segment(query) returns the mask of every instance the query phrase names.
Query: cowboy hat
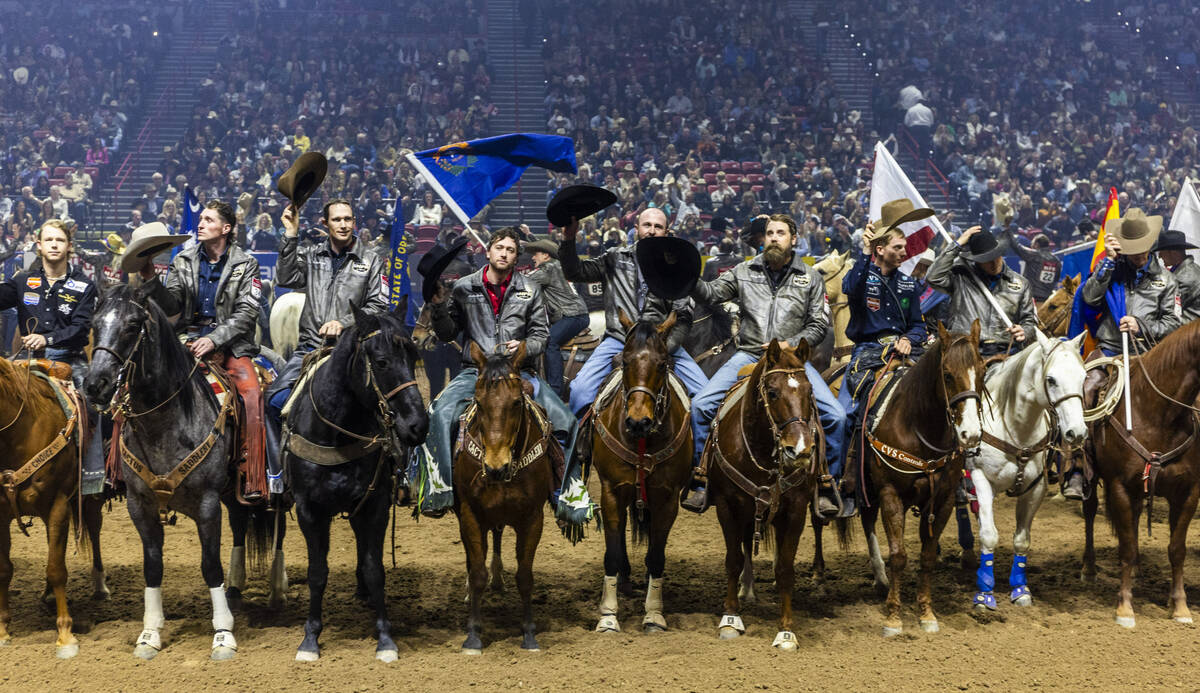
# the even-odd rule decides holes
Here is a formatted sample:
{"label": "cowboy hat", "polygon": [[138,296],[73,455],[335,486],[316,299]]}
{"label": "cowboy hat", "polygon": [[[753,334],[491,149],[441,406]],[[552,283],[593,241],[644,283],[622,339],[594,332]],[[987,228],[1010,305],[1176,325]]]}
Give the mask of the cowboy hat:
{"label": "cowboy hat", "polygon": [[769,221],[768,215],[760,214],[749,222],[740,233],[740,238],[748,245],[756,249],[761,245],[761,237],[765,236],[767,222]]}
{"label": "cowboy hat", "polygon": [[962,254],[966,259],[978,263],[984,263],[989,262],[1003,255],[1007,249],[1007,244],[999,239],[988,230],[982,229],[970,237]]}
{"label": "cowboy hat", "polygon": [[691,242],[680,238],[667,236],[657,237],[650,236],[638,241],[636,247],[636,257],[644,280],[650,292],[659,297],[671,301],[677,300],[688,296],[700,276],[702,263],[700,253]]}
{"label": "cowboy hat", "polygon": [[550,240],[539,240],[526,245],[525,250],[531,254],[539,252],[543,252],[549,255],[554,259],[558,259],[558,245]]}
{"label": "cowboy hat", "polygon": [[122,271],[131,274],[138,272],[159,253],[169,248],[180,245],[192,237],[188,234],[172,234],[167,226],[161,222],[151,222],[138,227],[133,233],[130,241],[127,245],[120,261]]}
{"label": "cowboy hat", "polygon": [[1146,216],[1143,210],[1139,208],[1130,208],[1124,217],[1108,220],[1105,225],[1105,234],[1118,239],[1121,255],[1137,255],[1141,253],[1148,252],[1153,248],[1161,232],[1163,223],[1162,216]]}
{"label": "cowboy hat", "polygon": [[124,241],[118,233],[109,233],[102,242],[102,245],[109,251],[115,254],[120,254],[124,252],[126,248]]}
{"label": "cowboy hat", "polygon": [[1013,208],[1010,198],[1006,195],[997,195],[993,204],[994,210],[994,223],[999,226],[1007,226],[1013,217]]}
{"label": "cowboy hat", "polygon": [[26,67],[19,67],[12,71],[13,80],[18,84],[23,85],[28,82],[29,72]]}
{"label": "cowboy hat", "polygon": [[580,184],[565,187],[554,195],[546,209],[546,216],[550,223],[558,227],[567,227],[572,219],[581,220],[594,214],[617,202],[617,196],[607,189],[597,186]]}
{"label": "cowboy hat", "polygon": [[307,152],[297,158],[293,165],[277,180],[277,190],[288,199],[299,209],[320,186],[325,178],[328,168],[328,162],[325,156],[318,152]]}
{"label": "cowboy hat", "polygon": [[422,296],[426,303],[431,301],[436,290],[439,278],[448,265],[456,258],[458,254],[468,244],[468,240],[465,236],[461,236],[453,242],[449,248],[440,245],[434,245],[419,261],[417,269],[423,278],[422,287]]}
{"label": "cowboy hat", "polygon": [[915,208],[911,200],[903,198],[884,203],[881,209],[881,218],[873,222],[874,230],[867,240],[872,241],[880,237],[889,230],[902,224],[927,218],[935,214],[933,210],[928,208]]}
{"label": "cowboy hat", "polygon": [[1200,249],[1195,244],[1189,243],[1183,231],[1169,230],[1162,233],[1153,249],[1154,251],[1169,250],[1183,250]]}

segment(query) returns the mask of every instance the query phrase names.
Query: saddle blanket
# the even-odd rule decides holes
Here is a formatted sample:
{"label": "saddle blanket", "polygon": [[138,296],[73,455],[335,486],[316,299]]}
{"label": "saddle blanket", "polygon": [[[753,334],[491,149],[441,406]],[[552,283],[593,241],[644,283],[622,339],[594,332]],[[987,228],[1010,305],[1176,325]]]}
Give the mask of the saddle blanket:
{"label": "saddle blanket", "polygon": [[[593,410],[598,412],[605,408],[611,399],[621,387],[621,380],[622,368],[615,368],[603,384],[593,406]],[[682,381],[673,371],[668,371],[668,380],[669,386],[675,395],[690,411],[690,398]]]}

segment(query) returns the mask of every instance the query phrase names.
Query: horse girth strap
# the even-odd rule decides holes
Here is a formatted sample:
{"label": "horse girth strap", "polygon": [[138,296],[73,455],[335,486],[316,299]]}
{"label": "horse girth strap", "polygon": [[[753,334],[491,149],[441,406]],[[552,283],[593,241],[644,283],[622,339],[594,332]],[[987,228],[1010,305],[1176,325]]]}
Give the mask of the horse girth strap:
{"label": "horse girth strap", "polygon": [[125,464],[137,474],[155,494],[161,523],[166,524],[169,504],[177,487],[206,459],[224,429],[226,420],[235,405],[235,397],[230,393],[225,399],[212,428],[204,440],[186,456],[167,475],[157,475],[127,447],[124,434],[129,430],[129,426],[123,426],[119,441],[122,458]]}
{"label": "horse girth strap", "polygon": [[[67,417],[63,427],[48,444],[16,470],[0,470],[0,486],[3,490],[13,517],[24,535],[29,536],[26,526],[20,519],[20,507],[17,489],[26,482],[52,459],[58,455],[69,443],[72,430],[76,428],[76,423],[79,417],[80,404],[76,399],[76,395],[60,397],[59,400]],[[83,431],[79,431],[81,446]],[[59,387],[51,381],[52,387]]]}
{"label": "horse girth strap", "polygon": [[753,554],[757,555],[767,522],[777,513],[782,497],[791,490],[801,485],[811,474],[809,470],[800,467],[784,477],[773,472],[773,480],[769,485],[761,486],[756,484],[727,460],[720,450],[719,442],[715,437],[712,441],[712,451],[718,467],[735,486],[754,500],[755,506]]}
{"label": "horse girth strap", "polygon": [[1147,510],[1146,514],[1148,535],[1152,535],[1151,523],[1152,510],[1157,478],[1162,466],[1176,460],[1195,442],[1200,424],[1197,415],[1191,414],[1192,429],[1188,436],[1182,443],[1171,450],[1164,453],[1150,451],[1119,423],[1110,416],[1105,420],[1118,434],[1125,444],[1141,457],[1144,463],[1142,478]]}
{"label": "horse girth strap", "polygon": [[298,457],[321,466],[337,466],[364,457],[382,446],[382,441],[378,440],[370,441],[357,441],[341,446],[327,446],[314,443],[301,435],[289,429],[285,434],[282,447]]}

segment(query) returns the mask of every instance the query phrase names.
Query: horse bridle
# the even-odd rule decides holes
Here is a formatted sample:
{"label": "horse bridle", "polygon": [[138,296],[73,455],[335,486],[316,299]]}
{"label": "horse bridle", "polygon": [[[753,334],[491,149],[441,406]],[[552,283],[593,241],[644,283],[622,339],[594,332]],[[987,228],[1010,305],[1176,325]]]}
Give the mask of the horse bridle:
{"label": "horse bridle", "polygon": [[[966,337],[961,337],[948,345],[942,352],[939,363],[940,381],[943,396],[946,400],[946,414],[948,423],[955,428],[961,423],[962,413],[956,413],[956,405],[970,399],[975,401],[979,419],[982,424],[983,418],[983,408],[981,396],[977,390],[963,390],[950,397],[945,380],[947,371],[944,365],[945,356],[949,348],[968,338]],[[938,452],[949,452],[929,443],[921,434],[919,427],[914,429],[924,445]],[[955,442],[955,450],[960,446]]]}
{"label": "horse bridle", "polygon": [[[780,424],[775,419],[766,395],[765,384],[767,377],[778,374],[797,379],[807,379],[807,371],[802,367],[793,369],[777,368],[767,370],[760,375],[757,384],[757,396],[762,403],[774,442],[772,460],[777,463],[784,453],[782,441],[784,432],[791,426],[806,423],[798,416],[793,416]],[[816,424],[815,397],[812,405],[814,410],[809,414],[814,417],[807,422],[814,440],[820,435]],[[759,464],[751,452],[752,461],[761,469],[767,470]],[[750,449],[746,440],[748,453]],[[745,425],[742,430],[745,436]]]}
{"label": "horse bridle", "polygon": [[654,403],[654,416],[649,433],[652,434],[658,431],[667,413],[669,394],[669,362],[665,358],[663,362],[657,369],[662,373],[663,381],[658,391],[653,391],[647,387],[639,385],[632,387],[627,387],[622,373],[622,382],[623,404],[627,413],[629,408],[629,399],[636,393],[642,393],[650,397]]}
{"label": "horse bridle", "polygon": [[116,410],[128,421],[148,414],[162,407],[179,395],[195,373],[200,364],[200,359],[195,359],[195,363],[188,375],[182,380],[179,388],[160,403],[142,412],[133,412],[130,406],[128,390],[122,396],[122,391],[129,380],[135,357],[139,354],[142,343],[147,334],[146,322],[152,319],[150,312],[140,305],[133,303],[142,313],[143,321],[135,341],[127,356],[123,356],[113,349],[99,344],[93,346],[93,359],[95,352],[105,352],[111,354],[120,364],[113,396],[104,411],[109,412]]}

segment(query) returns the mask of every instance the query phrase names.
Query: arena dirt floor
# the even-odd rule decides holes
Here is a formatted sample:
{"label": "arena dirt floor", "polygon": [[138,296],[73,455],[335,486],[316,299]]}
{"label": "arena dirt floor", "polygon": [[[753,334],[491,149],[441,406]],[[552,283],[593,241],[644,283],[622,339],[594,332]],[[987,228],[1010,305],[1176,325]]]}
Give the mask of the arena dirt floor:
{"label": "arena dirt floor", "polygon": [[[1097,523],[1099,581],[1087,586],[1078,579],[1084,525],[1078,507],[1056,496],[1048,500],[1034,523],[1030,581],[1035,605],[1022,609],[1003,602],[998,613],[978,617],[970,608],[975,575],[959,569],[959,547],[949,526],[935,578],[935,606],[943,630],[925,635],[916,624],[914,569],[904,577],[904,635],[882,639],[881,599],[872,588],[861,531],[845,552],[826,534],[828,573],[822,582],[809,577],[813,534],[806,528],[798,560],[803,572],[796,591],[798,652],[784,653],[771,649],[778,613],[769,556],[756,561],[758,602],[744,610],[747,635],[734,641],[719,641],[715,633],[723,596],[723,544],[714,510],[700,517],[682,511],[668,546],[665,597],[669,633],[650,635],[640,633],[641,597],[621,600],[621,617],[627,633],[593,634],[601,583],[603,540],[593,525],[583,543],[571,547],[548,518],[535,568],[535,611],[542,653],[519,650],[519,604],[513,579],[512,534],[505,538],[506,592],[487,596],[484,611],[484,654],[475,658],[462,655],[465,565],[455,517],[414,521],[403,508],[398,514],[396,567],[386,569],[389,610],[401,656],[397,664],[376,663],[370,614],[354,600],[354,541],[347,521],[335,522],[321,661],[304,664],[293,661],[308,603],[304,541],[292,520],[285,545],[290,586],[285,610],[267,610],[265,579],[250,577],[243,606],[235,612],[239,651],[234,661],[210,662],[211,608],[200,574],[198,542],[190,520],[167,528],[164,649],[152,663],[135,659],[131,653],[142,622],[141,546],[122,503],[105,516],[102,544],[113,598],[103,603],[90,600],[89,560],[69,554],[71,608],[82,651],[73,661],[54,659],[53,612],[39,604],[45,549],[40,528],[30,540],[14,532],[13,641],[0,651],[0,689],[19,691],[76,690],[442,690],[547,689],[764,690],[965,689],[1197,687],[1200,629],[1168,620],[1165,503],[1157,503],[1154,537],[1141,536],[1144,572],[1135,589],[1137,628],[1131,632],[1114,625],[1117,561],[1115,540],[1102,519]],[[1004,497],[998,505],[1002,546],[997,552],[998,597],[1011,563],[1012,500]],[[910,567],[917,547],[916,522],[909,521]],[[1192,567],[1191,584],[1200,583],[1200,569]],[[1193,545],[1200,545],[1199,528],[1193,530]],[[1200,607],[1195,586],[1190,604]],[[221,553],[228,557],[228,532]]]}

